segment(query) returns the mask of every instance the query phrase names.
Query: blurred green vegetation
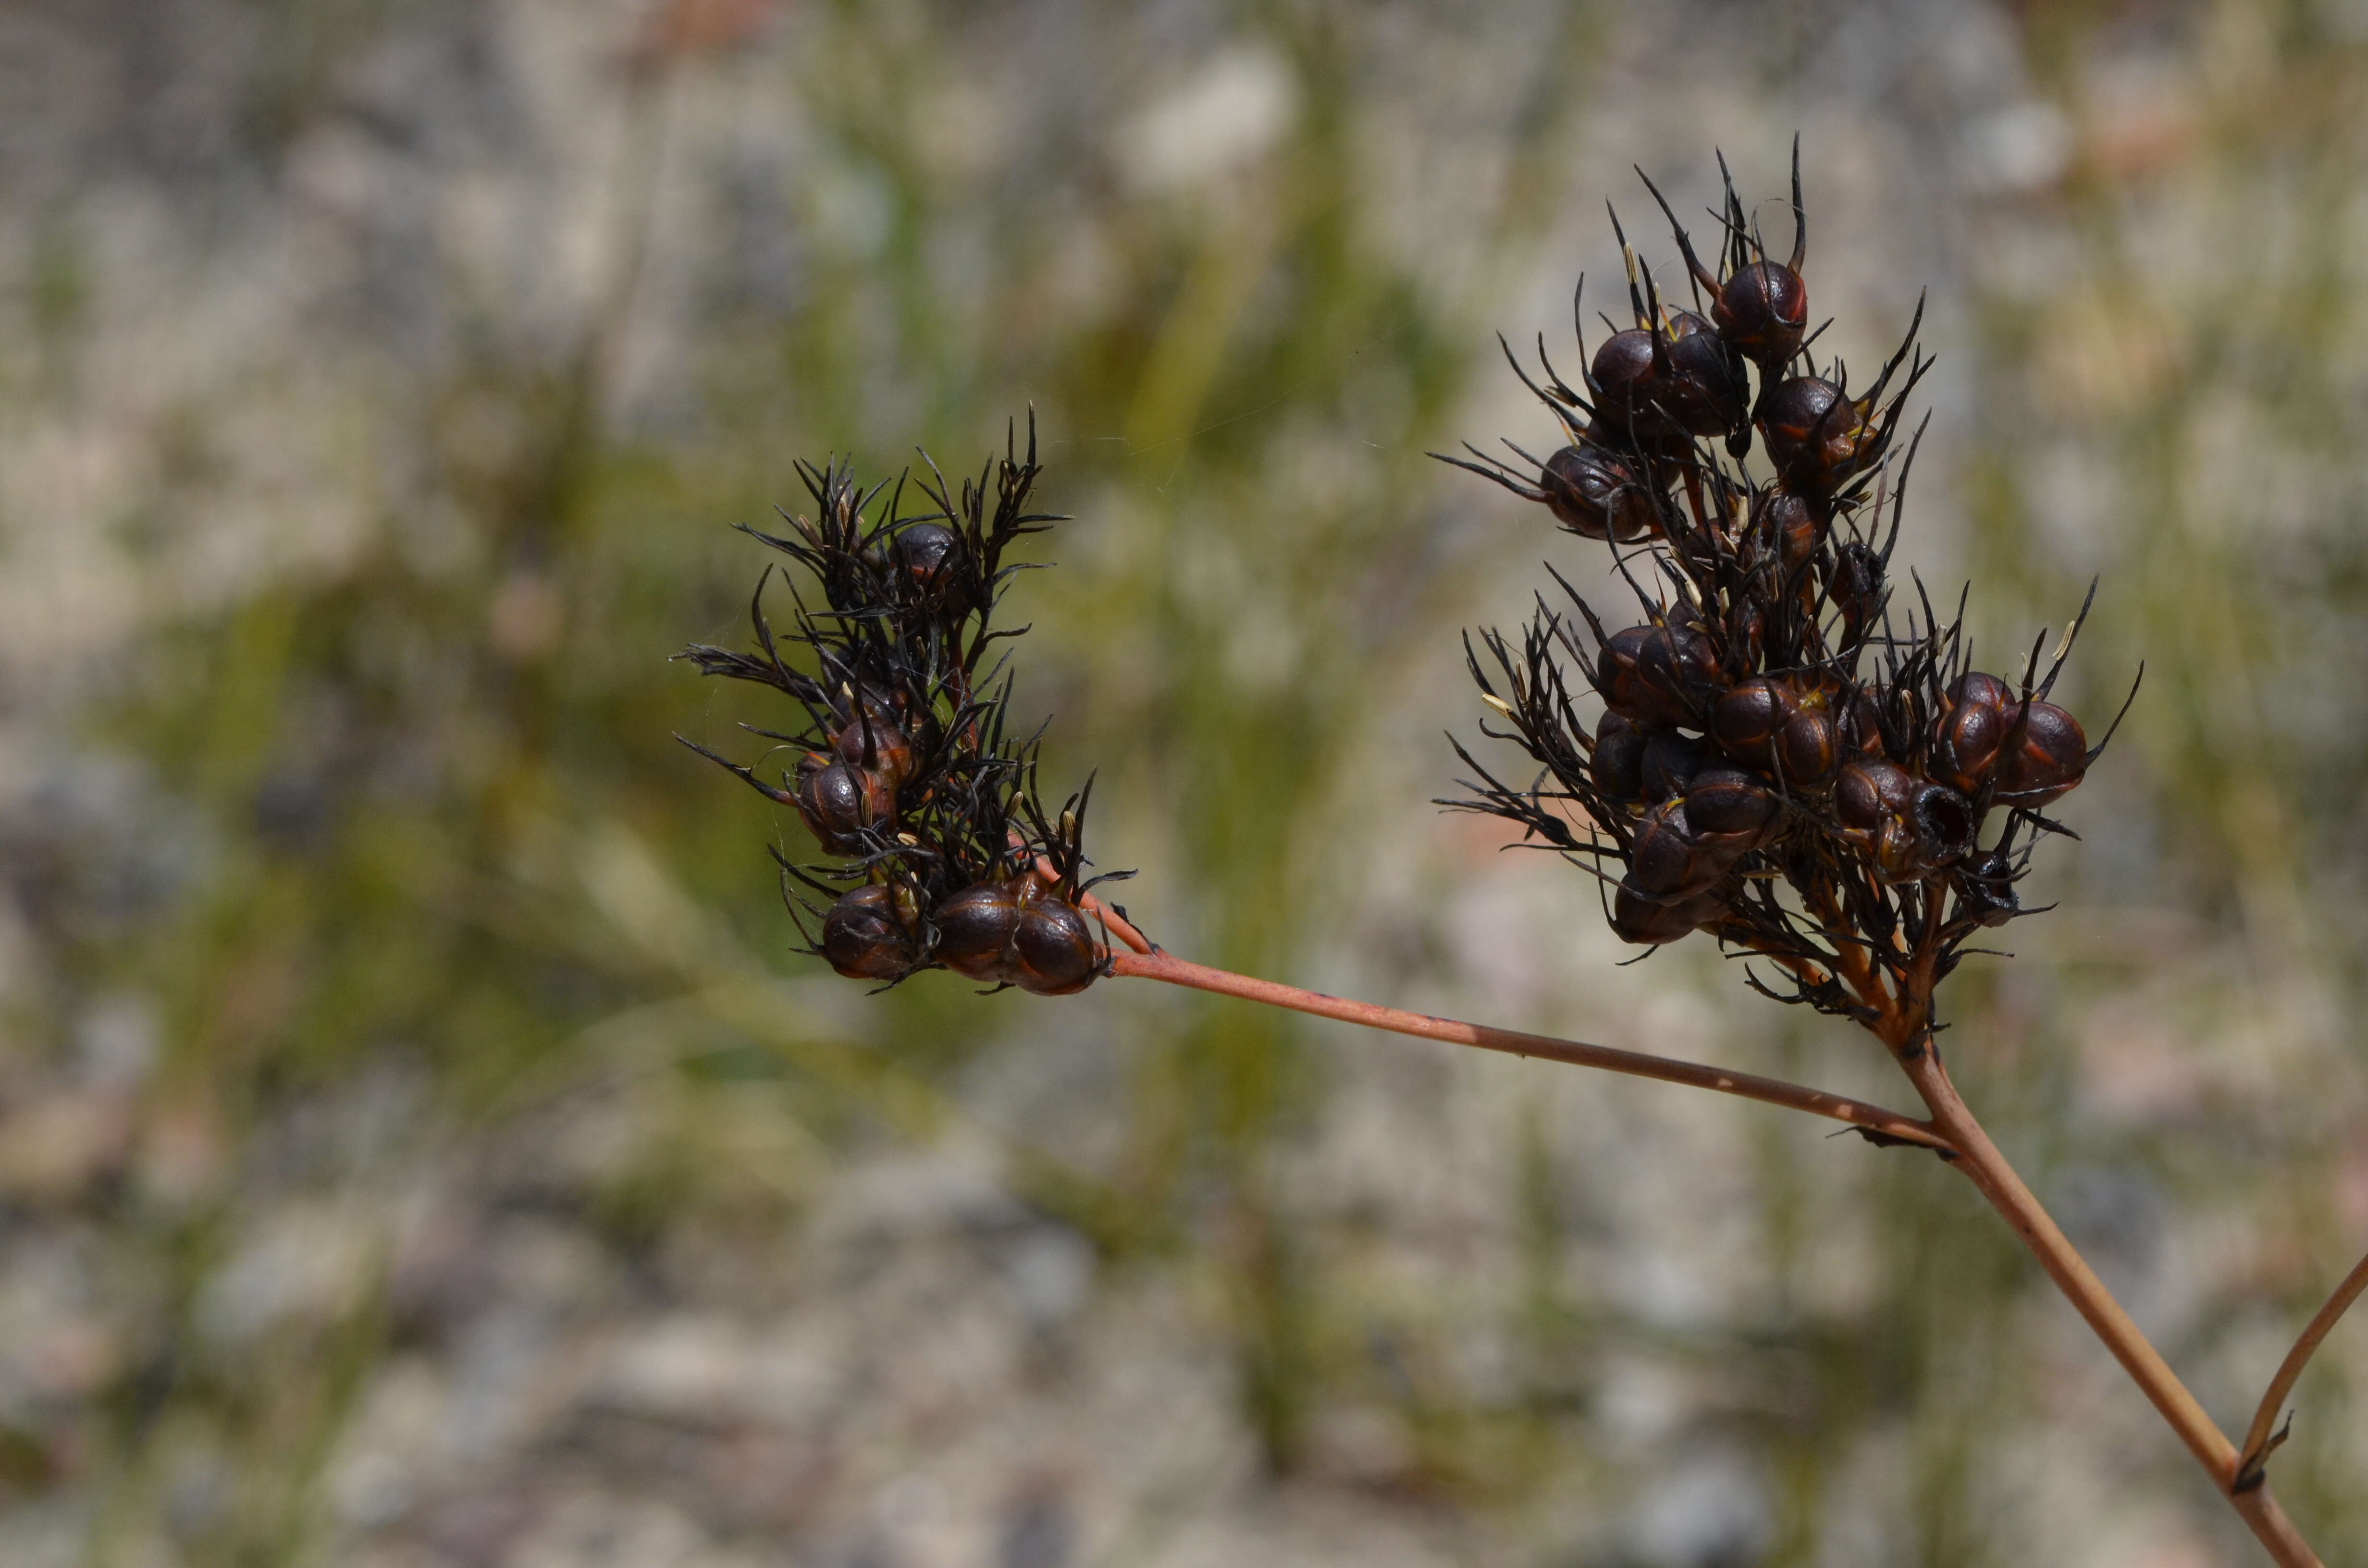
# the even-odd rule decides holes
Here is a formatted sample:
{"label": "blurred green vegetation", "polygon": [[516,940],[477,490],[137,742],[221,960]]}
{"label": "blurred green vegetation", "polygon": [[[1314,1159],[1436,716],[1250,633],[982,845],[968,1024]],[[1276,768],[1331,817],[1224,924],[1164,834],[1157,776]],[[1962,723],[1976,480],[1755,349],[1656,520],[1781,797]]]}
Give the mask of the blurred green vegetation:
{"label": "blurred green vegetation", "polygon": [[[9,863],[44,898],[9,995],[0,1164],[19,1251],[64,1246],[102,1339],[51,1387],[38,1369],[69,1353],[33,1307],[0,1312],[34,1393],[0,1398],[0,1483],[18,1503],[28,1562],[525,1562],[369,1512],[337,1479],[419,1363],[483,1370],[469,1310],[405,1284],[451,1191],[487,1212],[555,1216],[607,1261],[559,1315],[780,1310],[839,1288],[824,1270],[752,1280],[883,1151],[949,1149],[977,1161],[1042,1222],[1083,1238],[1115,1316],[1132,1290],[1175,1308],[1221,1348],[1248,1478],[1156,1496],[1097,1536],[1100,1553],[1027,1556],[1001,1537],[1012,1568],[1156,1556],[1167,1517],[1327,1498],[1358,1521],[1300,1542],[1308,1562],[1405,1535],[1440,1561],[1979,1563],[2237,1560],[2238,1535],[1960,1183],[1751,1110],[1676,1108],[1489,1065],[1350,1056],[1339,1038],[1215,1002],[976,999],[945,976],[868,1000],[786,955],[793,937],[761,847],[803,851],[785,816],[702,766],[670,737],[730,745],[748,694],[703,687],[666,655],[686,642],[737,640],[759,553],[726,526],[802,500],[791,463],[851,452],[867,472],[966,467],[1033,405],[1051,461],[1050,495],[1075,513],[1015,603],[1021,709],[1049,714],[1055,779],[1099,771],[1105,865],[1141,865],[1133,913],[1178,950],[1253,974],[1335,976],[1484,1010],[1475,949],[1520,938],[1557,971],[1529,999],[1574,1032],[1660,1029],[1654,997],[1694,1006],[1700,1049],[1898,1101],[1832,1028],[1751,1007],[1713,960],[1619,975],[1581,886],[1548,895],[1429,818],[1447,782],[1454,628],[1518,615],[1543,531],[1421,455],[1517,409],[1488,335],[1558,316],[1574,235],[1627,159],[1703,164],[1710,136],[1759,135],[1748,171],[1804,118],[1843,214],[1819,233],[1882,243],[1884,196],[1941,180],[1962,374],[1922,525],[1952,536],[1992,648],[2066,616],[2093,570],[2107,577],[2075,706],[2101,716],[2140,655],[2146,687],[2054,875],[2069,909],[1957,985],[1954,1059],[1975,1101],[2225,1423],[2367,1233],[2368,1085],[2350,1033],[2362,887],[2359,42],[2301,7],[2227,5],[1984,12],[2006,107],[1937,126],[1852,79],[1837,87],[1802,40],[1866,20],[1850,8],[1793,7],[1795,53],[1708,74],[1693,29],[1734,21],[1582,6],[1161,8],[709,5],[396,19],[382,7],[289,4],[251,16],[208,220],[318,201],[353,230],[356,327],[325,307],[296,321],[318,346],[249,372],[243,360],[133,420],[141,476],[103,535],[144,606],[108,655],[24,711],[73,791],[133,780],[123,820],[61,835],[25,807]],[[64,430],[106,423],[115,348],[104,210],[61,198],[22,237],[6,403]],[[2350,1415],[2368,1357],[2331,1347],[2274,1471],[2331,1562],[2368,1545],[2368,1428]],[[219,568],[178,537],[184,516],[271,506],[243,407],[346,477],[337,531],[302,507],[244,569]],[[816,1518],[716,1511],[715,1539],[860,1562]],[[1975,132],[2011,110],[2040,171],[2016,186],[1977,177]],[[150,1019],[154,1054],[128,1086],[91,1076],[108,1018]],[[259,1332],[223,1329],[256,1270],[317,1281]],[[35,1135],[85,1102],[125,1119],[44,1172]],[[513,1471],[485,1461],[504,1490],[565,1468],[571,1427]],[[145,856],[156,888],[108,894],[92,865]],[[1931,71],[1902,7],[1881,45]],[[1484,913],[1522,916],[1502,936],[1467,929]]]}

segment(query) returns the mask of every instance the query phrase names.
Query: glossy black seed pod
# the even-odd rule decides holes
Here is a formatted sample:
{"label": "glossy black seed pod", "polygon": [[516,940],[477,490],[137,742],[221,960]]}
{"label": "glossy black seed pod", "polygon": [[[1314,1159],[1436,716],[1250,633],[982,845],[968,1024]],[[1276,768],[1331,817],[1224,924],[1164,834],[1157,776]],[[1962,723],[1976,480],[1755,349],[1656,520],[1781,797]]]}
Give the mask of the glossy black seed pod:
{"label": "glossy black seed pod", "polygon": [[1568,530],[1582,537],[1625,542],[1643,537],[1659,527],[1654,502],[1640,475],[1640,461],[1612,451],[1590,439],[1560,449],[1543,462],[1540,487],[1554,517]]}
{"label": "glossy black seed pod", "polygon": [[1772,548],[1785,582],[1812,560],[1826,539],[1830,524],[1821,506],[1814,506],[1799,494],[1779,490],[1763,493],[1755,514],[1755,536]]}
{"label": "glossy black seed pod", "polygon": [[960,974],[984,983],[999,983],[1011,981],[1010,949],[1021,921],[1021,903],[1008,883],[984,882],[972,885],[944,900],[929,915],[939,937],[932,956]]}
{"label": "glossy black seed pod", "polygon": [[1946,699],[1951,706],[1974,703],[1988,707],[2003,714],[2017,699],[2012,687],[1998,676],[1977,671],[1967,671],[1951,683],[1946,691]]}
{"label": "glossy black seed pod", "polygon": [[1851,402],[1835,384],[1816,377],[1798,377],[1775,384],[1761,400],[1757,419],[1771,462],[1786,489],[1807,496],[1827,497],[1880,456],[1882,442],[1866,407]]}
{"label": "glossy black seed pod", "polygon": [[2089,751],[2082,728],[2071,713],[2051,703],[2035,699],[2019,708],[2008,723],[1993,801],[2000,805],[2035,809],[2050,803],[2080,784],[2085,775]]}
{"label": "glossy black seed pod", "polygon": [[1637,892],[1625,879],[1614,892],[1611,926],[1615,935],[1626,942],[1640,945],[1662,945],[1679,940],[1698,929],[1713,928],[1728,913],[1726,906],[1714,893],[1707,893],[1672,904],[1658,902]]}
{"label": "glossy black seed pod", "polygon": [[1703,760],[1702,742],[1671,731],[1650,732],[1640,760],[1639,778],[1643,799],[1650,803],[1683,796]]}
{"label": "glossy black seed pod", "polygon": [[1637,824],[1626,884],[1641,896],[1665,903],[1678,903],[1704,892],[1718,883],[1736,858],[1720,846],[1706,846],[1698,841],[1685,814],[1684,802],[1679,799],[1649,807]]}
{"label": "glossy black seed pod", "polygon": [[1597,409],[1605,423],[1642,442],[1656,443],[1682,434],[1682,428],[1659,403],[1663,390],[1656,375],[1656,358],[1653,333],[1644,328],[1633,328],[1612,334],[1599,346],[1590,366],[1589,378]]}
{"label": "glossy black seed pod", "polygon": [[1649,386],[1654,401],[1679,426],[1695,437],[1728,436],[1747,427],[1748,384],[1746,358],[1737,347],[1716,333],[1709,322],[1688,311],[1670,312],[1668,329],[1660,342],[1661,360]]}
{"label": "glossy black seed pod", "polygon": [[904,732],[894,724],[867,714],[839,728],[833,737],[833,751],[839,761],[850,767],[875,773],[892,794],[910,777],[914,764],[913,747]]}
{"label": "glossy black seed pod", "polygon": [[938,523],[921,522],[910,524],[896,532],[890,549],[896,566],[919,584],[945,588],[958,581],[963,565],[962,538],[952,529]]}
{"label": "glossy black seed pod", "polygon": [[1906,815],[1913,801],[1918,781],[1904,768],[1882,759],[1861,758],[1846,763],[1839,771],[1833,801],[1835,815],[1846,832],[1870,835],[1879,831],[1885,820]]}
{"label": "glossy black seed pod", "polygon": [[1841,760],[1844,740],[1830,707],[1833,693],[1822,686],[1804,690],[1801,683],[1786,676],[1760,676],[1743,682],[1719,699],[1711,712],[1711,737],[1728,756],[1751,767],[1772,774],[1790,790],[1818,790],[1829,784]]}
{"label": "glossy black seed pod", "polygon": [[910,971],[917,954],[913,934],[899,916],[894,895],[887,886],[864,885],[841,895],[825,916],[819,946],[824,957],[840,975],[852,979],[892,980]]}
{"label": "glossy black seed pod", "polygon": [[1786,820],[1782,798],[1758,778],[1738,768],[1707,766],[1693,775],[1685,796],[1686,818],[1697,842],[1717,854],[1737,856],[1765,846],[1782,834]]}
{"label": "glossy black seed pod", "polygon": [[1722,286],[1713,308],[1713,319],[1720,334],[1742,354],[1767,370],[1780,369],[1800,347],[1806,328],[1808,308],[1805,283],[1793,268],[1765,258],[1738,268]]}
{"label": "glossy black seed pod", "polygon": [[1671,622],[1628,628],[1605,640],[1597,668],[1600,691],[1608,706],[1640,724],[1663,728],[1698,726],[1698,715],[1723,685],[1716,654],[1707,639],[1692,629]]}
{"label": "glossy black seed pod", "polygon": [[826,851],[837,854],[861,854],[869,847],[861,831],[893,822],[894,808],[894,792],[879,775],[844,763],[830,763],[811,753],[799,767],[795,805],[803,822]]}
{"label": "glossy black seed pod", "polygon": [[1644,796],[1642,770],[1645,752],[1652,733],[1640,728],[1619,712],[1607,712],[1597,728],[1590,761],[1591,780],[1609,801],[1622,805],[1640,802]]}
{"label": "glossy black seed pod", "polygon": [[1783,725],[1800,710],[1800,695],[1790,681],[1780,676],[1755,676],[1739,684],[1719,699],[1713,708],[1709,734],[1730,756],[1754,766],[1763,766],[1772,760],[1772,746]]}
{"label": "glossy black seed pod", "polygon": [[1927,764],[1930,778],[1976,800],[1980,798],[1997,766],[2009,726],[2009,711],[1980,700],[1959,701],[1936,720]]}
{"label": "glossy black seed pod", "polygon": [[1047,894],[1025,900],[1012,943],[1010,978],[1023,989],[1037,994],[1064,995],[1084,991],[1097,976],[1102,954],[1080,911],[1064,900]]}

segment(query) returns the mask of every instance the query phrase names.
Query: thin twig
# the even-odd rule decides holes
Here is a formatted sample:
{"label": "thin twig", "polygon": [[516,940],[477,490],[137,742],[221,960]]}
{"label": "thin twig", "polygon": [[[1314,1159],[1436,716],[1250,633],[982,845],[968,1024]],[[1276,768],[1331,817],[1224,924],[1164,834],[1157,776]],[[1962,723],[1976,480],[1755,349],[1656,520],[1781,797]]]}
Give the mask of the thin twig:
{"label": "thin twig", "polygon": [[1916,1145],[1947,1156],[1956,1152],[1930,1125],[1890,1110],[1794,1084],[1631,1051],[1448,1019],[1316,993],[1182,960],[1164,951],[1112,953],[1110,971],[1113,975],[1152,979],[1397,1033],[1702,1088],[1800,1110],[1843,1122],[1874,1137]]}
{"label": "thin twig", "polygon": [[2260,1485],[2269,1454],[2285,1438],[2283,1427],[2273,1435],[2271,1427],[2305,1366],[2343,1314],[2368,1288],[2368,1256],[2363,1256],[2314,1316],[2279,1368],[2258,1407],[2245,1442],[2235,1476],[2235,1485],[2245,1491]]}

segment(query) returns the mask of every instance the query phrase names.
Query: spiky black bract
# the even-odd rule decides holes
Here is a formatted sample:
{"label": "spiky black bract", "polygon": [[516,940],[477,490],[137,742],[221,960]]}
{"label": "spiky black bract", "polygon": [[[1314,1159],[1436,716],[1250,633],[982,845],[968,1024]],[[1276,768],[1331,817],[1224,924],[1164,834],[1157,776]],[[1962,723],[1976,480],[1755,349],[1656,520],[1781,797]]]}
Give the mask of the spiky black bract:
{"label": "spiky black bract", "polygon": [[[1081,840],[1091,780],[1053,812],[1042,805],[1037,772],[1041,728],[1021,736],[1009,724],[1011,684],[1000,645],[1025,630],[996,627],[994,617],[1010,580],[1030,564],[1009,559],[1013,544],[1064,518],[1030,508],[1039,465],[1032,414],[1024,458],[1012,439],[975,477],[951,483],[923,454],[927,475],[862,487],[847,463],[798,464],[815,512],[784,517],[785,531],[742,530],[788,558],[789,622],[778,628],[766,607],[773,569],[760,576],[749,610],[753,645],[740,652],[695,643],[679,654],[704,673],[768,686],[791,700],[792,716],[778,729],[740,726],[776,747],[755,766],[738,763],[685,738],[683,743],[800,816],[830,859],[801,864],[776,851],[786,895],[812,951],[847,974],[894,983],[925,968],[951,967],[978,979],[1048,992],[1079,990],[1104,968],[1103,944],[1082,940],[1077,906],[1090,885]],[[937,915],[981,889],[996,889],[1017,907],[1015,946],[983,956],[948,938]]]}

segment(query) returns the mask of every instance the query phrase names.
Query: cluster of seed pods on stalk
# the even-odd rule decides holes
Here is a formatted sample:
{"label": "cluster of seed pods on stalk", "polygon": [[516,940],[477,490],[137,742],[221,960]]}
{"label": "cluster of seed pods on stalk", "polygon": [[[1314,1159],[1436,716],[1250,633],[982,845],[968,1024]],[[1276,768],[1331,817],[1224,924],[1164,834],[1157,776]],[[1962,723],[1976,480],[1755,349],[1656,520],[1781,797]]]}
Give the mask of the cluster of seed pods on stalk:
{"label": "cluster of seed pods on stalk", "polygon": [[768,686],[795,704],[796,722],[782,730],[741,726],[790,754],[777,781],[687,739],[683,742],[797,814],[831,862],[802,866],[775,850],[788,897],[809,947],[844,976],[894,983],[923,969],[946,968],[975,981],[1055,995],[1082,991],[1106,969],[1106,950],[1083,909],[1087,881],[1080,835],[1091,784],[1050,813],[1037,799],[1037,742],[1007,733],[1009,679],[987,656],[1015,633],[990,626],[998,597],[1022,564],[1004,560],[1008,546],[1061,518],[1029,509],[1038,467],[1032,417],[1025,459],[1010,447],[977,478],[951,486],[934,467],[915,487],[928,509],[905,513],[905,483],[861,488],[845,465],[800,466],[817,514],[790,517],[787,536],[743,529],[801,566],[824,602],[813,607],[792,576],[793,622],[778,633],[763,607],[768,571],[750,604],[754,647],[742,653],[696,643],[681,654],[705,673]]}
{"label": "cluster of seed pods on stalk", "polygon": [[[1507,783],[1459,744],[1474,793],[1445,804],[1503,817],[1600,875],[1613,930],[1629,942],[1657,946],[1706,931],[1734,950],[1774,960],[1784,999],[1863,1017],[1864,997],[1836,982],[1838,966],[1903,972],[1912,955],[1930,954],[1944,976],[1972,934],[2023,914],[2016,890],[2039,836],[2066,830],[2044,811],[2077,786],[2097,754],[2073,715],[2049,699],[2079,620],[2041,667],[2045,633],[2011,677],[1975,669],[1961,612],[1944,623],[1921,589],[1896,614],[1891,567],[1916,440],[1898,443],[1904,400],[1931,362],[1915,347],[1922,311],[1869,387],[1854,394],[1844,365],[1815,359],[1804,269],[1808,234],[1794,149],[1790,256],[1770,254],[1727,177],[1713,271],[1648,180],[1682,258],[1695,309],[1674,308],[1619,230],[1633,322],[1598,343],[1574,389],[1554,369],[1540,338],[1540,377],[1507,358],[1560,425],[1565,443],[1547,457],[1443,457],[1548,508],[1565,531],[1605,543],[1644,612],[1640,623],[1611,631],[1565,578],[1518,639],[1486,631],[1466,648],[1484,701],[1508,728],[1482,732],[1520,744],[1538,767],[1529,783]],[[1600,699],[1593,718],[1579,712],[1580,690]],[[1751,472],[1756,435],[1766,472]]]}

